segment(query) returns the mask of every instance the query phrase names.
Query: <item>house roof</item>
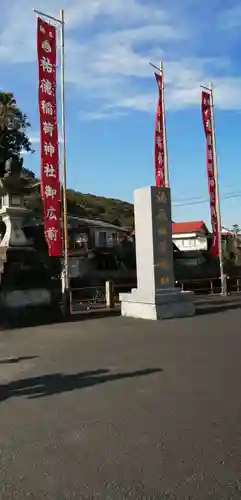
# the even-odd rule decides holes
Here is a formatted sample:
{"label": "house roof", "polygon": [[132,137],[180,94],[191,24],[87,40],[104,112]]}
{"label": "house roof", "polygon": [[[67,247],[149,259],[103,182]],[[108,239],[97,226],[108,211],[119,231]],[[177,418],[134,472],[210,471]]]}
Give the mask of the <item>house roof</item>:
{"label": "house roof", "polygon": [[[126,232],[126,229],[107,222],[97,219],[85,218],[68,214],[68,223],[72,222],[72,221],[77,223],[77,225],[81,225],[82,224],[86,226],[91,227],[107,229],[111,229],[124,233]],[[35,225],[43,225],[43,220],[39,217],[37,217],[33,220],[35,220]],[[25,225],[32,226],[33,224],[32,220],[30,223]]]}
{"label": "house roof", "polygon": [[104,221],[99,219],[95,219],[79,217],[79,216],[68,215],[68,221],[76,221],[81,224],[82,223],[86,225],[98,228],[109,229],[111,229],[119,231],[124,233],[125,232],[125,228],[120,227]]}
{"label": "house roof", "polygon": [[192,221],[190,222],[173,222],[172,225],[172,231],[174,234],[187,233],[196,233],[202,231],[206,233],[208,233],[209,232],[204,222],[202,221]]}
{"label": "house roof", "polygon": [[[190,222],[173,222],[172,225],[172,232],[173,234],[196,233],[202,231],[203,231],[208,234],[209,234],[208,228],[207,227],[203,221],[192,221]],[[135,234],[135,230],[134,228],[130,234],[130,236],[136,235]]]}

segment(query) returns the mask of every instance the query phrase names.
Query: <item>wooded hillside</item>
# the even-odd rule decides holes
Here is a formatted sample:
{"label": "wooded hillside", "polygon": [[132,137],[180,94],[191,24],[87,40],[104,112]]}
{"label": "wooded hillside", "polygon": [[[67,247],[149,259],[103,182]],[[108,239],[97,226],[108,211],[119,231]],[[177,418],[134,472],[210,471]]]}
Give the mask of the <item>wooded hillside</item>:
{"label": "wooded hillside", "polygon": [[[97,196],[90,194],[84,194],[71,189],[67,190],[68,212],[69,214],[87,218],[95,217],[107,222],[112,223],[115,225],[129,228],[133,228],[133,204],[119,200]],[[39,191],[39,187],[30,189],[29,194],[26,199],[27,206],[32,209],[36,216],[41,215],[42,205]],[[31,171],[25,170],[25,173],[32,184],[34,175]]]}
{"label": "wooded hillside", "polygon": [[[12,157],[21,162],[21,156],[22,152],[33,153],[30,139],[28,136],[30,125],[28,118],[18,107],[14,95],[10,92],[5,92],[0,90],[0,177],[5,176],[5,164],[6,160]],[[77,215],[88,218],[92,217],[96,217],[119,226],[132,228],[133,224],[133,208],[132,204],[118,200],[86,194],[79,193],[73,190],[68,190],[67,194],[68,200],[68,213],[72,215]],[[35,215],[39,217],[42,211],[42,206],[39,189],[39,182],[31,171],[27,169],[23,169],[23,174],[27,179],[29,187],[26,197],[26,204],[34,211]]]}

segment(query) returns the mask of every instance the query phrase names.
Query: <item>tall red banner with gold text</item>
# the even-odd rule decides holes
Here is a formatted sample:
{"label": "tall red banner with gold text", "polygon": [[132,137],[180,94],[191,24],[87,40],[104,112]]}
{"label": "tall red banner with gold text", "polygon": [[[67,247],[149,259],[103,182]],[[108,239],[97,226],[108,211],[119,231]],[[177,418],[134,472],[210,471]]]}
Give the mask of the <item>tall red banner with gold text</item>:
{"label": "tall red banner with gold text", "polygon": [[56,28],[38,17],[37,22],[37,46],[38,62],[39,84],[38,91],[40,126],[40,148],[41,162],[40,167],[41,195],[43,202],[44,224],[45,239],[47,243],[49,256],[60,256],[62,244],[61,237],[60,208],[59,156],[58,149],[58,134],[57,117],[56,94]]}
{"label": "tall red banner with gold text", "polygon": [[165,174],[165,152],[164,129],[163,102],[163,75],[155,73],[155,77],[158,85],[159,95],[157,106],[156,114],[155,129],[155,134],[154,157],[155,173],[156,187],[165,187],[166,183]]}
{"label": "tall red banner with gold text", "polygon": [[206,140],[206,163],[207,169],[208,185],[210,200],[211,223],[212,227],[212,240],[211,253],[214,257],[219,255],[219,229],[217,211],[216,186],[216,182],[214,164],[214,153],[213,140],[212,119],[211,106],[212,106],[210,94],[206,91],[202,91],[202,115]]}

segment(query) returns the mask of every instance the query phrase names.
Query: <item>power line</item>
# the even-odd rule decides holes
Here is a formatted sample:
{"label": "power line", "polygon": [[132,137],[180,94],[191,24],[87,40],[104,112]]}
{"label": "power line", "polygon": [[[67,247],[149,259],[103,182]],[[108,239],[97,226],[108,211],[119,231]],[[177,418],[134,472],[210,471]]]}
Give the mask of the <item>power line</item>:
{"label": "power line", "polygon": [[[187,202],[194,200],[205,200],[207,199],[203,197],[205,196],[191,196],[193,197],[187,196],[189,197],[184,196],[184,197],[177,198],[176,197],[175,202],[180,202],[189,201]],[[241,194],[241,191],[234,190],[236,191],[229,191],[222,194],[222,196],[227,196],[232,195]]]}
{"label": "power line", "polygon": [[[202,204],[209,203],[209,198],[198,199],[192,198],[187,201],[183,203],[175,202],[173,203],[173,207],[177,207],[190,206],[198,204]],[[232,193],[223,195],[221,197],[221,201],[223,200],[236,198],[241,197],[241,192]]]}

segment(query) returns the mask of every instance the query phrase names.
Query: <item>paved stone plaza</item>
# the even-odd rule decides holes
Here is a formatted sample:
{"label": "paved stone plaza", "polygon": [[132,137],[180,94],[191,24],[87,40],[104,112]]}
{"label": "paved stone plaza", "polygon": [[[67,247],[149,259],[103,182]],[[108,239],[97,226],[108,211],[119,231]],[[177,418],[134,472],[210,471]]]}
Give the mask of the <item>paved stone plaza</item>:
{"label": "paved stone plaza", "polygon": [[16,500],[149,499],[168,500],[241,499],[241,361],[241,311],[236,304],[230,304],[231,310],[215,300],[214,308],[209,301],[209,313],[186,319],[155,322],[116,317],[86,319],[78,322],[5,331],[0,331],[0,430],[1,467],[0,472],[0,500]]}

